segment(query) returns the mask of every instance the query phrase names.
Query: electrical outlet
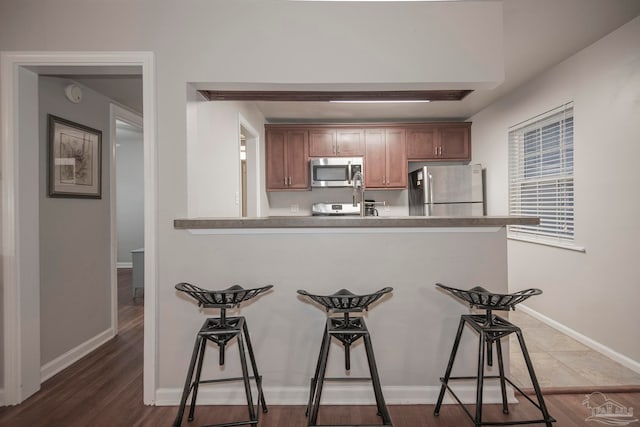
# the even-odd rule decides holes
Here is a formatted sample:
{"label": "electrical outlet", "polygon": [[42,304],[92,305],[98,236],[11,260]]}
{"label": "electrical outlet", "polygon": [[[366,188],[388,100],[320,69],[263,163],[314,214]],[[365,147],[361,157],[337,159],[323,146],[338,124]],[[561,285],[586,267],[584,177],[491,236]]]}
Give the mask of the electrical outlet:
{"label": "electrical outlet", "polygon": [[239,192],[236,192],[235,195],[235,204],[237,207],[240,203],[240,196]]}
{"label": "electrical outlet", "polygon": [[299,205],[297,204],[291,204],[290,207],[290,211],[293,213],[297,213],[299,210]]}
{"label": "electrical outlet", "polygon": [[391,208],[389,204],[385,204],[384,207],[384,211],[386,212],[390,212],[391,210]]}

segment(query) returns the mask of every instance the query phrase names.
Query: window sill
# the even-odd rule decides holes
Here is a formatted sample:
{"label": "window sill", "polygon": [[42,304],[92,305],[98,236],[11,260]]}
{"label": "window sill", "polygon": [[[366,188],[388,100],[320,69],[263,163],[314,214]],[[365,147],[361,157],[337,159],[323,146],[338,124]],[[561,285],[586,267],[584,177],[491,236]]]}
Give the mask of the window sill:
{"label": "window sill", "polygon": [[506,237],[510,240],[536,244],[574,251],[579,252],[586,253],[585,247],[579,246],[574,243],[566,242],[558,242],[544,240],[528,237],[519,236],[515,235],[509,235]]}

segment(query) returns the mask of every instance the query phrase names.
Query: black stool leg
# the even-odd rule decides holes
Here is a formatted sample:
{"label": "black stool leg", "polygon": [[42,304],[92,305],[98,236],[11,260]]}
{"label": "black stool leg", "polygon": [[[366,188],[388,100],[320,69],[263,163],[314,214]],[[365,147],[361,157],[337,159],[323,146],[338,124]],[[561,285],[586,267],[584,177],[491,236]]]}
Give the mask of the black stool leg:
{"label": "black stool leg", "polygon": [[177,415],[173,423],[173,427],[179,427],[181,424],[186,404],[189,394],[191,387],[191,383],[196,362],[197,357],[199,353],[199,349],[203,338],[199,335],[198,335],[195,342],[193,351],[186,378],[182,396]]}
{"label": "black stool leg", "polygon": [[316,385],[314,391],[314,397],[308,421],[308,426],[313,426],[317,424],[317,420],[323,386],[326,370],[330,345],[330,337],[327,332],[327,337],[324,341],[324,346],[321,350],[319,359],[318,374],[316,378]]}
{"label": "black stool leg", "polygon": [[251,392],[249,375],[244,346],[244,334],[240,333],[237,341],[240,358],[241,365],[247,403],[250,420],[254,421],[256,420],[256,416],[253,404],[252,394]]}
{"label": "black stool leg", "polygon": [[434,410],[434,415],[438,417],[449,380],[456,355],[460,342],[462,333],[464,329],[465,319],[461,318],[454,342],[451,354],[448,363],[446,370],[445,375],[442,380],[443,383],[440,391],[436,406]]}
{"label": "black stool leg", "polygon": [[314,376],[311,380],[310,385],[310,391],[308,403],[306,411],[304,416],[309,416],[314,396],[321,363],[322,353],[323,355],[324,348],[330,338],[327,329],[326,325],[323,334],[322,341],[319,352],[315,371]]}
{"label": "black stool leg", "polygon": [[509,411],[506,393],[506,385],[504,369],[502,349],[500,338],[495,340],[498,360],[499,373],[502,398],[503,406],[503,413],[508,415]]}
{"label": "black stool leg", "polygon": [[193,422],[194,416],[196,403],[196,399],[198,391],[201,374],[205,351],[207,343],[207,339],[203,338],[201,341],[195,377],[193,384],[192,397],[191,404],[189,412],[188,420]]}
{"label": "black stool leg", "polygon": [[479,427],[482,423],[482,411],[483,393],[484,371],[484,356],[485,348],[486,336],[484,331],[480,332],[478,363],[477,389],[476,392],[476,408],[475,425]]}
{"label": "black stool leg", "polygon": [[373,349],[369,333],[365,333],[363,337],[364,340],[366,353],[375,396],[378,409],[378,413],[381,417],[384,425],[391,425],[391,421],[382,392],[381,386],[376,363],[373,351]]}
{"label": "black stool leg", "polygon": [[263,413],[267,413],[268,411],[262,388],[262,378],[258,372],[257,364],[255,358],[250,338],[247,324],[245,319],[243,326],[243,329],[250,360],[259,395],[259,400],[262,406]]}
{"label": "black stool leg", "polygon": [[552,427],[551,418],[546,407],[534,369],[520,328],[518,328],[515,332],[517,336],[530,377],[539,405],[547,427]]}

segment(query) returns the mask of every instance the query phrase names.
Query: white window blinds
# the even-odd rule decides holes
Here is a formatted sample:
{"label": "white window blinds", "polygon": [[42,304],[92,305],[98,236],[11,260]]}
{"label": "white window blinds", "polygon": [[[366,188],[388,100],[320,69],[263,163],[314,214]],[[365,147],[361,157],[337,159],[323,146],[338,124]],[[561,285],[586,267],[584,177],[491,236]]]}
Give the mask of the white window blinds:
{"label": "white window blinds", "polygon": [[573,104],[569,103],[509,129],[509,211],[511,215],[540,216],[540,224],[536,226],[509,226],[509,236],[531,238],[551,243],[561,241],[572,241],[574,236],[574,182],[573,173],[574,169],[573,128]]}

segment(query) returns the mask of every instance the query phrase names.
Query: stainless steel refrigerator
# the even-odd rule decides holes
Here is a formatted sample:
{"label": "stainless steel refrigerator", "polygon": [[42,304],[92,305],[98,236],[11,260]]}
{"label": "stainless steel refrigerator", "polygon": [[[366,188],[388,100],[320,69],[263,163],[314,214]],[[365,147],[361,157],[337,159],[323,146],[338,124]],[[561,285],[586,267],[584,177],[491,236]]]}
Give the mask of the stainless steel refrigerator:
{"label": "stainless steel refrigerator", "polygon": [[484,194],[484,176],[482,167],[479,163],[472,165],[432,166],[426,166],[409,173],[409,189],[408,193],[409,203],[409,216],[481,216],[485,215]]}

